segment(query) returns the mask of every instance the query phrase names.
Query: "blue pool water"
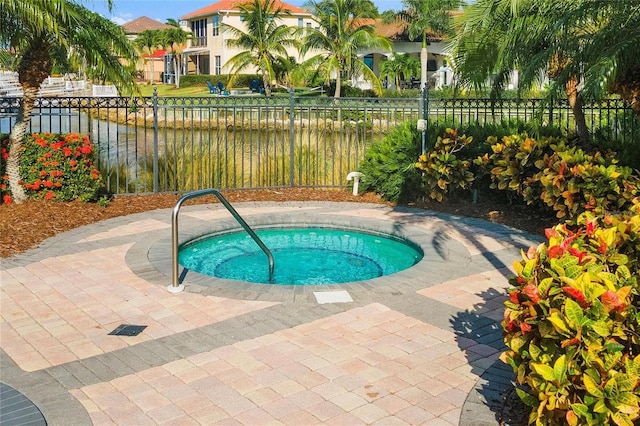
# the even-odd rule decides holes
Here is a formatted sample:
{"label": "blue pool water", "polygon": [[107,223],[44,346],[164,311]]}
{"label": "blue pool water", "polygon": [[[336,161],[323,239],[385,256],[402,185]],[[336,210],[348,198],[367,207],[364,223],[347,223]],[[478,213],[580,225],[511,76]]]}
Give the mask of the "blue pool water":
{"label": "blue pool water", "polygon": [[423,257],[422,251],[414,245],[396,238],[347,230],[316,228],[259,229],[256,233],[273,254],[275,267],[273,281],[269,280],[268,258],[246,232],[241,232],[198,239],[184,245],[179,252],[179,263],[189,270],[216,277],[249,282],[294,285],[315,285],[365,280],[391,274],[411,267]]}

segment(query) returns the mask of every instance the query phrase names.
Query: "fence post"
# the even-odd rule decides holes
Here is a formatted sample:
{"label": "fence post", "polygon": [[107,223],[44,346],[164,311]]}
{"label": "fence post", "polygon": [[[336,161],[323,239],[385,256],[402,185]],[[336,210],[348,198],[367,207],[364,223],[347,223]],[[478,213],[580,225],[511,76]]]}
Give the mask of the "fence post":
{"label": "fence post", "polygon": [[419,102],[419,114],[423,121],[421,125],[417,130],[421,130],[421,154],[424,154],[426,151],[426,138],[428,127],[429,110],[428,91],[428,82],[424,84],[424,86],[420,94],[421,96],[421,102]]}
{"label": "fence post", "polygon": [[294,182],[295,174],[294,166],[295,148],[295,127],[294,129],[295,119],[294,114],[295,108],[294,91],[292,87],[289,92],[290,97],[289,108],[289,126],[290,148],[290,163],[289,167],[290,179],[290,186],[294,188],[295,180]]}
{"label": "fence post", "polygon": [[154,87],[152,98],[153,112],[153,192],[158,194],[159,190],[159,168],[158,161],[159,163],[158,142],[158,100],[157,87]]}

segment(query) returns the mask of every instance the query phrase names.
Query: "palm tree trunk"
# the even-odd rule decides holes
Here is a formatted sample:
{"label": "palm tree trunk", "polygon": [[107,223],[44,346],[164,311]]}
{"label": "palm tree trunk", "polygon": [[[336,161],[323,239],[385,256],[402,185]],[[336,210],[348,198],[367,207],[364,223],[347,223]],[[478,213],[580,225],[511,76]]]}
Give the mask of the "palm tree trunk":
{"label": "palm tree trunk", "polygon": [[22,153],[23,141],[31,119],[31,114],[34,108],[40,85],[48,76],[52,68],[49,44],[45,38],[36,38],[24,51],[23,58],[18,68],[18,78],[23,90],[23,98],[17,116],[16,121],[9,135],[9,154],[6,165],[6,169],[9,180],[9,184],[13,199],[18,204],[25,202],[28,198],[21,183],[20,168],[20,160]]}
{"label": "palm tree trunk", "polygon": [[155,84],[155,78],[154,66],[155,60],[153,56],[153,52],[150,51],[151,75],[150,84],[153,85]]}
{"label": "palm tree trunk", "polygon": [[426,31],[423,34],[423,42],[420,54],[421,66],[421,89],[426,88],[427,78],[427,69],[428,59],[427,44]]}
{"label": "palm tree trunk", "polygon": [[579,143],[583,148],[583,149],[588,151],[592,149],[590,133],[589,133],[583,108],[583,100],[577,88],[579,81],[577,77],[572,77],[567,82],[565,87],[568,100],[573,113],[576,124],[576,130],[578,137]]}
{"label": "palm tree trunk", "polygon": [[340,70],[337,70],[336,79],[336,87],[334,95],[334,98],[338,99],[341,95],[341,77]]}
{"label": "palm tree trunk", "polygon": [[172,53],[173,59],[175,63],[173,70],[173,76],[176,80],[176,89],[180,89],[180,62],[179,55],[175,53]]}
{"label": "palm tree trunk", "polygon": [[265,96],[268,97],[272,96],[271,95],[271,87],[269,79],[269,77],[266,72],[263,76],[263,87],[265,92]]}
{"label": "palm tree trunk", "polygon": [[24,137],[31,120],[31,116],[37,97],[38,87],[27,87],[23,86],[24,93],[15,124],[12,129],[9,136],[9,154],[6,165],[6,169],[13,200],[18,204],[25,202],[28,198],[21,183],[21,178],[19,169]]}
{"label": "palm tree trunk", "polygon": [[175,74],[175,86],[177,90],[180,86],[180,77],[181,73],[180,68],[181,70],[182,60],[181,55],[176,54],[174,56],[176,64],[174,72]]}

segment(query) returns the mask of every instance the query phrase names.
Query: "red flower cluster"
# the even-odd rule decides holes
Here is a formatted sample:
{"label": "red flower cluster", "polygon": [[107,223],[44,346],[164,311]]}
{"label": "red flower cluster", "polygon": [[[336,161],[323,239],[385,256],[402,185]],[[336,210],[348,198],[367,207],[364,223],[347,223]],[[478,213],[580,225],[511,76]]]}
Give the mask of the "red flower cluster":
{"label": "red flower cluster", "polygon": [[[62,135],[47,133],[40,133],[25,137],[21,159],[21,170],[22,184],[31,197],[49,200],[56,198],[62,200],[70,200],[76,198],[83,193],[90,193],[95,194],[101,183],[101,173],[94,165],[94,151],[93,146],[88,137],[73,133]],[[3,203],[11,203],[11,195],[6,174],[0,182],[0,187]],[[1,156],[5,161],[8,157],[9,139],[3,137],[1,147]]]}

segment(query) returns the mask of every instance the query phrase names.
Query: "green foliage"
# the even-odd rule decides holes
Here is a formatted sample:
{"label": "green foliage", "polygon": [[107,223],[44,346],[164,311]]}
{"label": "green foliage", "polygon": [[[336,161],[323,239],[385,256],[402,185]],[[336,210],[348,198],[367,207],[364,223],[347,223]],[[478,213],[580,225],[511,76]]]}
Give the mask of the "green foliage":
{"label": "green foliage", "polygon": [[543,138],[538,141],[524,133],[505,136],[500,139],[494,136],[488,137],[486,143],[491,146],[492,153],[476,159],[475,163],[488,172],[491,178],[490,188],[500,190],[508,191],[524,198],[529,204],[540,203],[541,188],[537,176],[539,169],[536,165],[538,160],[542,159],[544,155],[552,153],[550,145],[554,139],[550,138]]}
{"label": "green foliage", "polygon": [[583,213],[578,219],[578,229],[572,232],[565,224],[546,231],[548,242],[532,248],[513,264],[517,275],[509,281],[513,287],[510,291],[502,323],[507,349],[500,357],[515,371],[521,399],[533,409],[529,421],[538,425],[564,424],[575,425],[632,425],[640,416],[640,304],[640,288],[638,283],[640,244],[640,205],[635,204],[628,214],[597,216],[590,212]]}
{"label": "green foliage", "polygon": [[529,204],[543,203],[554,210],[558,218],[573,220],[585,211],[608,212],[625,210],[630,207],[634,198],[638,195],[638,179],[630,168],[617,166],[613,154],[603,155],[599,152],[588,154],[578,147],[568,145],[565,139],[543,137],[536,140],[525,134],[502,137],[501,142],[494,137],[487,139],[494,153],[479,158],[474,162],[489,171],[492,181],[491,187],[512,192],[522,197]]}
{"label": "green foliage", "polygon": [[[396,127],[379,142],[372,145],[367,152],[359,170],[366,175],[362,179],[362,189],[375,191],[383,196],[386,200],[404,202],[414,201],[420,193],[421,180],[420,173],[415,166],[416,161],[421,153],[422,135],[417,129],[416,122],[412,121]],[[490,147],[484,143],[491,134],[498,135],[512,134],[513,130],[526,128],[526,123],[520,120],[511,119],[503,121],[497,124],[489,124],[483,125],[475,123],[457,127],[458,134],[465,134],[470,140],[465,145],[463,159],[458,153],[455,161],[466,161],[486,153]],[[436,141],[440,135],[446,133],[448,128],[456,128],[454,120],[450,119],[429,120],[426,133],[426,152],[433,150],[431,141]],[[557,130],[549,128],[535,128],[534,130],[543,133],[556,133]]]}
{"label": "green foliage", "polygon": [[433,150],[420,156],[415,168],[420,169],[423,173],[423,177],[424,189],[431,199],[441,202],[445,195],[457,189],[469,189],[471,184],[474,180],[474,174],[470,171],[471,161],[463,159],[459,159],[456,153],[462,150],[472,142],[472,138],[465,135],[459,136],[457,130],[447,129],[442,137],[438,137]]}
{"label": "green foliage", "polygon": [[577,147],[568,148],[563,144],[552,146],[554,153],[539,160],[536,164],[541,171],[538,175],[542,190],[540,197],[546,204],[554,209],[558,218],[564,218],[573,219],[586,210],[593,210],[600,213],[620,211],[630,208],[634,199],[638,194],[638,177],[632,174],[632,169],[628,167],[620,167],[616,165],[617,161],[612,155],[603,156],[598,152],[592,155],[587,154]]}
{"label": "green foliage", "polygon": [[[363,90],[365,89],[355,88],[342,82],[341,89],[341,97],[350,97],[354,98],[371,97],[377,97],[374,91],[369,89]],[[336,89],[336,81],[332,80],[326,90],[327,96],[334,96]]]}
{"label": "green foliage", "polygon": [[[86,136],[70,133],[65,135],[46,133],[26,135],[21,155],[20,172],[22,179],[22,184],[30,198],[50,200],[67,201],[78,199],[85,202],[98,200],[103,189],[101,172],[94,166],[96,155],[95,148]],[[11,202],[11,194],[6,182],[8,178],[2,169],[2,181],[1,188],[4,203]],[[4,159],[8,142],[8,137],[2,137],[2,154]]]}
{"label": "green foliage", "polygon": [[401,90],[391,89],[383,89],[381,98],[391,98],[393,99],[398,98],[415,99],[420,97],[420,90],[416,89],[405,89]]}
{"label": "green foliage", "polygon": [[420,192],[421,177],[419,172],[414,166],[416,158],[420,155],[421,145],[421,132],[417,131],[416,121],[404,123],[394,128],[379,142],[372,145],[367,151],[359,169],[364,175],[361,180],[361,189],[370,190],[380,194],[385,200],[397,202],[405,202],[414,200]]}
{"label": "green foliage", "polygon": [[[226,75],[189,74],[181,76],[180,82],[181,88],[201,85],[204,86],[209,81],[215,85],[219,82],[222,82],[226,87],[230,76]],[[249,87],[253,80],[262,80],[257,74],[238,74],[234,82],[234,87]]]}

